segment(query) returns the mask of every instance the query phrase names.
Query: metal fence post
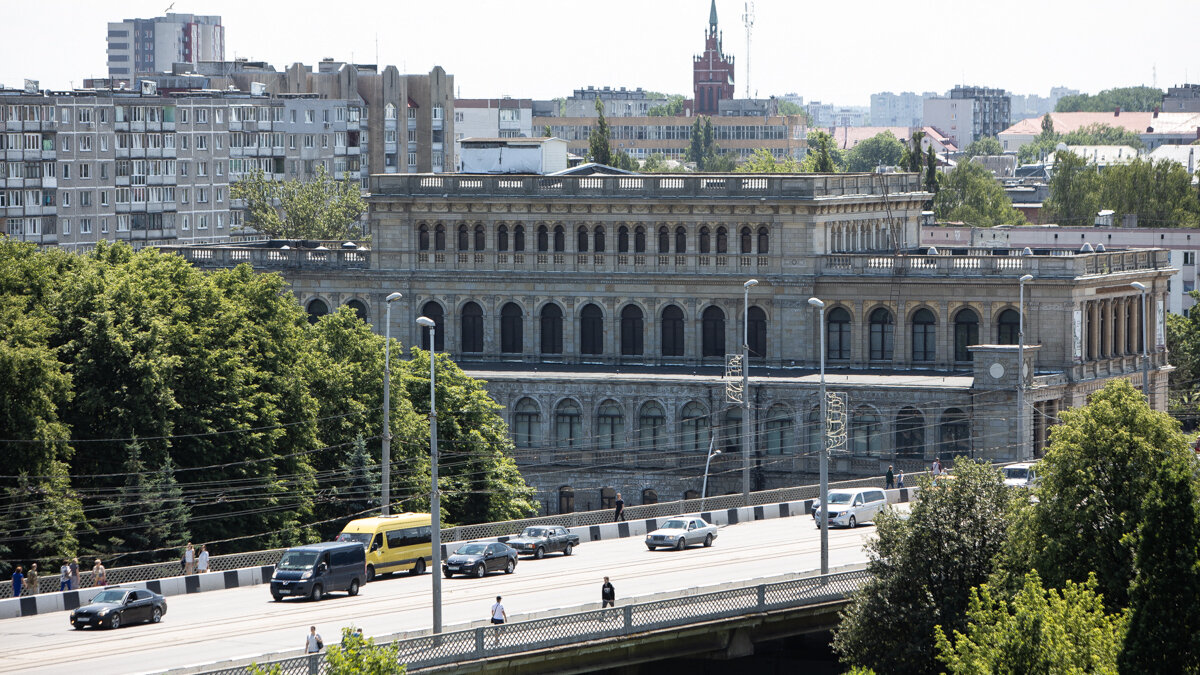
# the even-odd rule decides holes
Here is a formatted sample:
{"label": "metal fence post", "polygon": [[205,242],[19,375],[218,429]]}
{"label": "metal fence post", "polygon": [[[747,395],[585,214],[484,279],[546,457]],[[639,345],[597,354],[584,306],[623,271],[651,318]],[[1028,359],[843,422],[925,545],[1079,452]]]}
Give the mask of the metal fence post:
{"label": "metal fence post", "polygon": [[627,634],[633,631],[633,620],[632,616],[633,604],[623,606],[624,632]]}
{"label": "metal fence post", "polygon": [[480,627],[475,629],[475,644],[476,658],[483,658],[485,649],[485,627]]}
{"label": "metal fence post", "polygon": [[765,611],[766,607],[765,590],[766,588],[764,583],[757,586],[757,602],[758,610],[761,612]]}

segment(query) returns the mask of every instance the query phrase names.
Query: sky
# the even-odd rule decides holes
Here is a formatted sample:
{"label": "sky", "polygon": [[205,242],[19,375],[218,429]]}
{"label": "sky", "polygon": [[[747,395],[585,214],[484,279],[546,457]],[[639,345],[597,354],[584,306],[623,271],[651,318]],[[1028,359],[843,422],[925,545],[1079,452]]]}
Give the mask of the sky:
{"label": "sky", "polygon": [[[1193,40],[1200,17],[1200,0],[1161,0],[1149,6],[1127,0],[1044,0],[1019,3],[970,0],[860,0],[853,2],[758,0],[754,5],[749,83],[756,97],[795,93],[810,101],[865,106],[874,91],[944,92],[958,84],[1000,87],[1017,94],[1048,95],[1051,86],[1065,86],[1091,93],[1117,86],[1200,82],[1200,51]],[[587,86],[623,86],[691,96],[691,57],[703,51],[710,0],[401,0],[377,1],[175,0],[173,12],[220,15],[226,32],[226,56],[268,61],[279,69],[298,60],[311,65],[326,57],[357,62],[394,64],[403,72],[422,73],[438,64],[453,76],[458,97],[555,98]],[[172,1],[0,0],[4,25],[0,42],[0,86],[21,87],[25,78],[38,80],[42,88],[62,89],[82,85],[82,78],[106,76],[105,39],[107,22],[162,15]],[[735,55],[737,98],[747,96],[747,36],[742,20],[747,1],[716,0],[725,53]]]}

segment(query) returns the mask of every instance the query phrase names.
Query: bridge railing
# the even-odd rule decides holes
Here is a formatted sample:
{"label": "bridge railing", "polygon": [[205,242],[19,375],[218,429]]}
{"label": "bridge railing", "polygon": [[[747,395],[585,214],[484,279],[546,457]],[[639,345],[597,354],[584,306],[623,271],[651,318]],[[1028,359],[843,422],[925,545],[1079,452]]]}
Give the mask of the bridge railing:
{"label": "bridge railing", "polygon": [[[497,626],[484,626],[434,635],[424,635],[383,643],[398,646],[398,661],[407,664],[409,672],[469,660],[477,660],[575,644],[598,639],[625,637],[640,633],[741,616],[746,614],[799,607],[844,599],[860,587],[870,576],[866,569],[845,572],[626,605],[617,608],[594,610]],[[257,665],[268,671],[278,665],[280,675],[305,675],[328,672],[325,653],[267,661]],[[205,675],[243,675],[251,671],[247,665],[227,668],[191,671]]]}

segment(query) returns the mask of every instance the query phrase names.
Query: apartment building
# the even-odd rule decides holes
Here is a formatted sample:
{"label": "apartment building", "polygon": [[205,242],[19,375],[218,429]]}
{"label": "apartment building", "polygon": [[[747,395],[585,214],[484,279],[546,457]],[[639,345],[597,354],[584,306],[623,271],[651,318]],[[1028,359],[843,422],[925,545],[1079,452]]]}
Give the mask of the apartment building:
{"label": "apartment building", "polygon": [[934,127],[951,139],[954,144],[961,148],[980,138],[995,137],[1011,125],[1011,97],[1002,89],[969,86],[956,86],[947,97],[928,98],[924,100],[923,125]]}
{"label": "apartment building", "polygon": [[563,100],[562,109],[562,117],[596,117],[595,102],[599,98],[606,118],[621,117],[639,117],[648,115],[649,109],[669,103],[669,98],[652,96],[641,88],[631,89],[624,87],[615,88],[607,86],[599,88],[591,86],[574,90],[571,96]]}
{"label": "apartment building", "polygon": [[533,101],[529,99],[516,99],[505,97],[497,99],[455,99],[453,116],[454,132],[454,155],[458,160],[458,166],[461,167],[461,140],[468,138],[527,138],[542,134],[542,129],[538,129],[536,135],[533,128]]}
{"label": "apartment building", "polygon": [[225,35],[220,16],[169,13],[164,16],[147,19],[132,19],[108,24],[107,39],[107,62],[109,78],[130,81],[139,74],[170,72],[176,63],[194,64],[203,61],[222,61],[225,53]]}
{"label": "apartment building", "polygon": [[870,98],[870,125],[875,126],[900,126],[907,127],[920,126],[923,113],[923,104],[925,98],[934,98],[938,95],[932,91],[919,94],[911,92],[903,92],[899,94],[889,92],[873,93]]}
{"label": "apartment building", "polygon": [[[747,159],[759,148],[767,149],[778,157],[803,158],[807,147],[807,130],[804,117],[799,115],[766,117],[714,116],[708,118],[712,123],[716,142],[722,151],[734,153],[739,160]],[[608,120],[612,148],[629,153],[634,159],[644,159],[653,154],[663,154],[667,159],[684,160],[690,141],[695,117],[627,117]],[[597,124],[596,117],[533,117],[533,127],[541,134],[549,125],[549,135],[567,140],[569,152],[582,156],[587,154],[589,147],[588,137]]]}

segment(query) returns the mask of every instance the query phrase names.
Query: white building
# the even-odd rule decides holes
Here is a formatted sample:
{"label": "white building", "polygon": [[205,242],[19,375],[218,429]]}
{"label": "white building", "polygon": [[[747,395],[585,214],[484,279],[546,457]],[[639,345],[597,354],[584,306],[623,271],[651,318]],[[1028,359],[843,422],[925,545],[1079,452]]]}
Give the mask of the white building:
{"label": "white building", "polygon": [[461,141],[465,138],[528,138],[536,135],[541,136],[541,128],[535,134],[532,126],[533,114],[533,103],[531,99],[516,99],[506,97],[497,99],[455,99],[454,125],[455,133],[455,156],[461,159]]}
{"label": "white building", "polygon": [[220,16],[169,13],[165,16],[148,19],[132,19],[108,24],[107,41],[107,61],[109,77],[119,79],[131,79],[142,73],[170,73],[175,63],[197,63],[201,61],[224,61],[225,38]]}
{"label": "white building", "polygon": [[924,102],[923,125],[935,127],[958,147],[963,148],[978,138],[994,136],[1010,126],[1011,104],[1009,95],[1002,89],[958,86],[951,90],[947,98],[927,98]]}

